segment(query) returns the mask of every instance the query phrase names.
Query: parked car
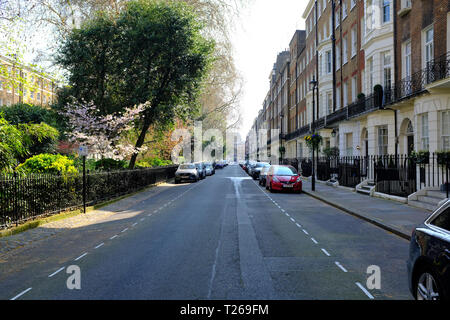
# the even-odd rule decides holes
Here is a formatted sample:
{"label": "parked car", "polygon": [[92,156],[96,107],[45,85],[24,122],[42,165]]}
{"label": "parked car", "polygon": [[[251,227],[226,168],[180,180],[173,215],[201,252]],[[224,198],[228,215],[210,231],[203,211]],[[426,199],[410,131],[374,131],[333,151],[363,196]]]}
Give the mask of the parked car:
{"label": "parked car", "polygon": [[270,165],[269,163],[261,162],[257,162],[252,168],[251,175],[254,180],[258,180],[262,169],[267,166],[270,167]]}
{"label": "parked car", "polygon": [[175,174],[175,183],[177,184],[183,181],[191,181],[196,182],[200,179],[199,174],[197,168],[195,164],[181,164],[178,168]]}
{"label": "parked car", "polygon": [[259,185],[263,186],[264,188],[266,185],[266,177],[269,170],[271,166],[270,164],[265,166],[264,166],[261,171],[259,177]]}
{"label": "parked car", "polygon": [[410,241],[409,258],[407,263],[409,286],[412,295],[418,300],[445,300],[450,301],[450,199],[439,208],[422,224],[415,228]]}
{"label": "parked car", "polygon": [[205,162],[206,170],[206,174],[207,176],[211,176],[215,174],[215,170],[212,163],[207,162],[206,164]]}
{"label": "parked car", "polygon": [[248,165],[246,166],[247,170],[246,169],[247,174],[251,176],[252,174],[253,167],[257,164],[256,163],[255,161],[249,161]]}
{"label": "parked car", "polygon": [[277,191],[283,191],[287,190],[296,192],[301,194],[302,190],[302,183],[301,176],[297,172],[295,168],[291,166],[278,165],[274,165],[269,168],[266,178],[266,187],[270,192]]}
{"label": "parked car", "polygon": [[202,180],[206,178],[206,166],[202,163],[195,163],[196,166],[199,173],[199,178]]}

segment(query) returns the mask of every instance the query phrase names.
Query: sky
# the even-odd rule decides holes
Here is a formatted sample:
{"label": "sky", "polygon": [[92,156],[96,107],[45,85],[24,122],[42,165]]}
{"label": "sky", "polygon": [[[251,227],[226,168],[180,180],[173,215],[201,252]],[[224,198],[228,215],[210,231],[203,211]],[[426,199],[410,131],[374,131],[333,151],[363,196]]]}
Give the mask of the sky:
{"label": "sky", "polygon": [[251,127],[255,118],[262,106],[265,97],[269,89],[269,76],[278,53],[289,48],[289,43],[297,29],[305,29],[305,24],[302,16],[309,0],[254,0],[252,4],[247,7],[240,18],[240,22],[236,24],[232,39],[237,67],[244,79],[244,93],[241,101],[242,123],[240,134],[244,139]]}

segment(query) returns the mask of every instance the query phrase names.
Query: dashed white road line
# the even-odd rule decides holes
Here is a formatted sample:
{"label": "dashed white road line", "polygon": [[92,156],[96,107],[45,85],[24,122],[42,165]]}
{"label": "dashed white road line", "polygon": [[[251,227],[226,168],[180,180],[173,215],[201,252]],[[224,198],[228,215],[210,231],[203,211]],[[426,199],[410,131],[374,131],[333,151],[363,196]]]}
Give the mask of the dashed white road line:
{"label": "dashed white road line", "polygon": [[9,300],[15,300],[31,290],[33,289],[31,287],[27,289],[17,295],[11,299]]}
{"label": "dashed white road line", "polygon": [[83,254],[74,260],[75,261],[77,261],[81,259],[87,255],[88,253],[87,252]]}
{"label": "dashed white road line", "polygon": [[370,292],[368,292],[368,290],[358,282],[354,283],[371,299],[373,300],[374,299],[373,295],[370,294]]}
{"label": "dashed white road line", "polygon": [[296,225],[298,228],[302,228],[302,226],[298,223],[296,223]]}
{"label": "dashed white road line", "polygon": [[132,223],[132,227],[134,227],[138,225],[138,223],[134,223],[133,225]]}
{"label": "dashed white road line", "polygon": [[323,248],[321,249],[324,254],[328,256],[331,256],[330,253],[326,252],[328,251],[326,250]]}
{"label": "dashed white road line", "polygon": [[146,218],[141,218],[140,221],[144,221],[145,219]]}
{"label": "dashed white road line", "polygon": [[105,243],[102,243],[98,245],[94,248],[96,249],[98,249],[103,246],[104,246]]}
{"label": "dashed white road line", "polygon": [[308,231],[304,229],[301,230],[307,235],[309,235]]}
{"label": "dashed white road line", "polygon": [[295,223],[295,220],[292,218],[290,218],[291,221]]}
{"label": "dashed white road line", "polygon": [[126,228],[120,232],[123,233],[129,230],[127,229],[129,228]]}
{"label": "dashed white road line", "polygon": [[112,240],[118,237],[118,235],[114,235],[114,236],[109,239]]}
{"label": "dashed white road line", "polygon": [[348,272],[346,268],[344,268],[337,260],[335,263],[343,272],[347,273]]}
{"label": "dashed white road line", "polygon": [[62,267],[56,271],[48,276],[50,278],[54,276],[66,268],[64,267]]}
{"label": "dashed white road line", "polygon": [[318,242],[313,238],[311,238],[311,239],[313,243],[318,244]]}

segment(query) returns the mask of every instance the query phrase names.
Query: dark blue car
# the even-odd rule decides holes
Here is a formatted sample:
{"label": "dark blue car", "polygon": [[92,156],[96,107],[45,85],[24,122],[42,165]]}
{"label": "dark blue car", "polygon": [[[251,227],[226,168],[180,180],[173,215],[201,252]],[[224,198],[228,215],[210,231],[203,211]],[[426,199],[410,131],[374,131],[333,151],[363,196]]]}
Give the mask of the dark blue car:
{"label": "dark blue car", "polygon": [[450,199],[445,204],[438,209],[421,225],[416,228],[412,235],[410,246],[409,259],[407,263],[410,291],[417,300],[450,300]]}

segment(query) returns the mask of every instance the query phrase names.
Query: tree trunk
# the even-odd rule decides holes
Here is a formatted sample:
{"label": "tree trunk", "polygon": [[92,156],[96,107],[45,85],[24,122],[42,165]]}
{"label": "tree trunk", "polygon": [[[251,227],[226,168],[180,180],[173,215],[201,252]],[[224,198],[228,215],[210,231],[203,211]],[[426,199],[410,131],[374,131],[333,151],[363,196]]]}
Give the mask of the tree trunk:
{"label": "tree trunk", "polygon": [[[137,148],[141,148],[143,145],[145,141],[145,137],[150,126],[150,121],[145,120],[144,124],[139,137],[136,143],[135,147]],[[134,153],[131,158],[130,161],[129,165],[129,169],[134,169],[136,162],[138,154],[136,153]]]}

